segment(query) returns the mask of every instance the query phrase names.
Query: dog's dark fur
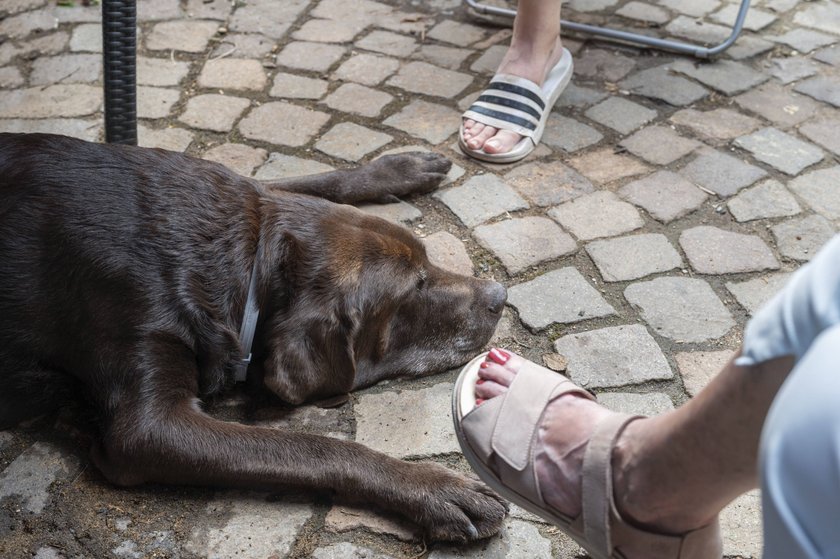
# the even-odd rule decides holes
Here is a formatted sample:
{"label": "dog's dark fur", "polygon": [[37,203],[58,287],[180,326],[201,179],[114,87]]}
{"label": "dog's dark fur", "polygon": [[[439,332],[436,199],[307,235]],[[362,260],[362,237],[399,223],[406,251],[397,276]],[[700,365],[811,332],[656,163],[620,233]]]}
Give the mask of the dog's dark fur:
{"label": "dog's dark fur", "polygon": [[283,400],[294,403],[336,395],[392,377],[438,372],[465,362],[489,340],[506,297],[498,283],[455,275],[431,265],[421,244],[405,228],[308,194],[348,203],[432,190],[442,179],[450,164],[432,153],[388,156],[364,167],[266,185],[234,174],[220,165],[161,150],[94,144],[59,136],[0,134],[0,429],[60,405],[70,397],[81,398],[95,410],[99,428],[91,457],[107,478],[120,486],[149,482],[278,488],[292,486],[347,494],[404,514],[424,527],[432,538],[461,541],[496,533],[506,510],[501,501],[481,484],[435,465],[397,461],[350,441],[218,421],[202,411],[201,399],[230,385],[232,366],[241,358],[238,335],[255,254],[260,312],[255,358],[263,365],[249,375]]}

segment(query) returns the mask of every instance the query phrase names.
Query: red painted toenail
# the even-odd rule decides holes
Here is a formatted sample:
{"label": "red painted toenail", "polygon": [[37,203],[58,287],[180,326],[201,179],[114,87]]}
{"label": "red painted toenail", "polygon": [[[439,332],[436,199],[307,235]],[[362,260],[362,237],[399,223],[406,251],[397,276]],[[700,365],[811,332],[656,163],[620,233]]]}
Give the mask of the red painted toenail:
{"label": "red painted toenail", "polygon": [[480,364],[480,368],[483,369],[484,369],[490,366],[491,363],[487,361],[485,361]]}
{"label": "red painted toenail", "polygon": [[476,405],[481,405],[486,400],[478,398],[480,399],[476,399]]}
{"label": "red painted toenail", "polygon": [[480,385],[484,383],[486,381],[483,379],[478,379],[480,380],[476,381],[476,385]]}
{"label": "red painted toenail", "polygon": [[499,364],[504,365],[510,357],[510,355],[502,350],[496,348],[492,348],[489,353],[489,358],[493,361]]}

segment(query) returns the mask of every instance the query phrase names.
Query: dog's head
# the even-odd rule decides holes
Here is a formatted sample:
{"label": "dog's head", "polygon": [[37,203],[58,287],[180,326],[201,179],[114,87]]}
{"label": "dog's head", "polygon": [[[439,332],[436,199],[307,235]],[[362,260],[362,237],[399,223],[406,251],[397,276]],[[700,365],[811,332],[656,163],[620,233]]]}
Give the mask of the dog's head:
{"label": "dog's head", "polygon": [[264,383],[282,399],[295,403],[308,399],[342,393],[386,378],[438,373],[466,362],[482,349],[492,336],[506,300],[506,290],[497,282],[454,274],[431,264],[422,243],[409,230],[347,206],[329,205],[323,215],[313,219],[303,231],[287,234],[294,263],[288,274],[292,287],[285,312],[278,313],[269,333],[269,354]]}

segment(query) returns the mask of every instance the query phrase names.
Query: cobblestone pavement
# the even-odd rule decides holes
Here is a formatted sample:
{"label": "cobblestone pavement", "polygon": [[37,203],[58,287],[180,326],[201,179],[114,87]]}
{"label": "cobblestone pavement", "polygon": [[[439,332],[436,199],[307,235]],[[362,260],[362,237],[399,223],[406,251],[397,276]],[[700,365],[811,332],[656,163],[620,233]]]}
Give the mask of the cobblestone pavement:
{"label": "cobblestone pavement", "polygon": [[[425,240],[433,260],[463,273],[496,278],[510,288],[509,307],[493,342],[538,360],[551,353],[565,356],[570,377],[595,391],[614,409],[654,414],[675,407],[699,391],[737,347],[745,320],[840,226],[840,45],[840,4],[829,1],[758,0],[747,16],[747,32],[723,58],[710,64],[668,54],[625,48],[580,37],[566,40],[576,59],[576,75],[551,116],[542,147],[518,166],[494,167],[463,158],[454,146],[460,115],[500,61],[510,31],[472,18],[455,0],[384,1],[292,0],[140,0],[139,96],[140,144],[187,152],[223,163],[246,175],[269,178],[355,165],[394,150],[434,150],[454,159],[450,181],[434,194],[365,210],[405,224]],[[89,465],[72,430],[50,417],[0,434],[0,557],[106,557],[523,558],[575,558],[581,551],[553,528],[515,508],[500,537],[463,549],[422,543],[412,525],[321,496],[273,495],[165,487],[114,489]],[[51,0],[0,0],[0,131],[53,131],[93,140],[102,140],[100,15],[98,7],[56,7]],[[283,409],[249,404],[239,393],[212,406],[219,417],[352,438],[395,457],[438,461],[466,471],[450,426],[449,398],[454,372],[420,380],[390,382],[356,394],[343,407]],[[726,35],[737,5],[726,0],[569,0],[566,16],[572,20],[642,27],[657,35],[716,42]],[[723,514],[726,555],[759,558],[761,544],[758,494],[738,498]]]}

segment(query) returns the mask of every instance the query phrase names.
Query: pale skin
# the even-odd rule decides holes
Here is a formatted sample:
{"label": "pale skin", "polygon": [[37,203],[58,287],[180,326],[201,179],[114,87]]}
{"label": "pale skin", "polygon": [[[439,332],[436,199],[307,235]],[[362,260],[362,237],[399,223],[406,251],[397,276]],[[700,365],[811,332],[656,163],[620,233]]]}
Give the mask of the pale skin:
{"label": "pale skin", "polygon": [[[541,85],[550,69],[557,64],[562,55],[562,46],[560,36],[560,0],[519,0],[517,7],[517,13],[514,23],[511,44],[498,69],[498,73],[510,74],[527,79]],[[483,150],[487,153],[507,153],[520,141],[521,136],[511,131],[500,130],[474,121],[470,119],[464,119],[464,140],[469,148],[475,150]]]}
{"label": "pale skin", "polygon": [[[793,366],[793,357],[781,357],[750,367],[737,366],[731,360],[692,401],[671,412],[631,422],[620,435],[612,455],[615,502],[622,517],[629,522],[654,532],[677,535],[707,525],[727,504],[741,494],[758,486],[758,452],[761,430],[772,401]],[[586,445],[599,419],[613,412],[579,395],[566,394],[549,403],[541,420],[535,458],[537,475],[546,503],[569,517],[579,516],[581,509],[581,468]],[[494,348],[480,368],[476,391],[479,404],[506,391],[524,360],[515,354]]]}

